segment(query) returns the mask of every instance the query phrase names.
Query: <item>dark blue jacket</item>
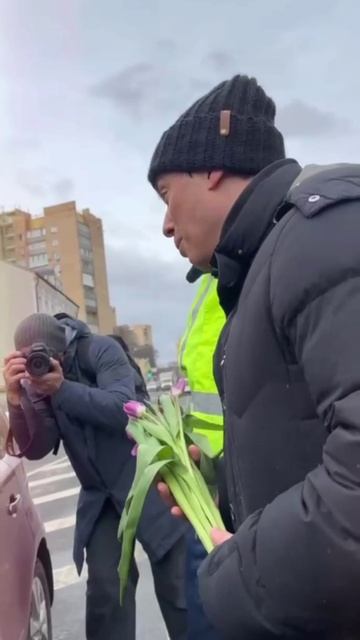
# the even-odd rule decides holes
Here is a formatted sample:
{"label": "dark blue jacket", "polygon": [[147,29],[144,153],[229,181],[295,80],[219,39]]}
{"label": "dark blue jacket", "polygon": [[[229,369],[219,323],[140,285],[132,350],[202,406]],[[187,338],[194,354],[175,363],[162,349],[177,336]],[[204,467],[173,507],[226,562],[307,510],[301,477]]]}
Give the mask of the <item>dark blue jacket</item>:
{"label": "dark blue jacket", "polygon": [[[93,528],[106,500],[110,499],[121,514],[135,472],[136,460],[131,454],[133,444],[126,435],[127,417],[123,410],[123,403],[135,398],[135,388],[134,373],[122,348],[112,338],[92,335],[86,325],[78,321],[65,319],[70,342],[63,361],[65,380],[59,391],[50,398],[36,397],[28,386],[25,390],[21,408],[9,407],[11,432],[21,451],[28,459],[39,459],[58,448],[61,440],[81,485],[81,490],[78,503],[74,545],[74,560],[80,573],[83,563],[83,551],[87,544]],[[173,518],[153,488],[147,499],[137,536],[152,561],[158,561],[184,533],[186,526]],[[87,359],[96,375],[96,381],[91,382],[77,355],[81,340],[87,340]]]}

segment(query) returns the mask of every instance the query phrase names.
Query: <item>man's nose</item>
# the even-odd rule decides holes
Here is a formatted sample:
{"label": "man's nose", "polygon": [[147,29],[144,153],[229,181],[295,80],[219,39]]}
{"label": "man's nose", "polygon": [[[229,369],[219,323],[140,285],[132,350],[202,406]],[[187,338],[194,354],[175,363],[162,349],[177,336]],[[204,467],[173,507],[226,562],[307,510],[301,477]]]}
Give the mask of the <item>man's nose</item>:
{"label": "man's nose", "polygon": [[164,220],[163,225],[163,234],[168,238],[172,238],[174,235],[174,227],[173,223],[169,214],[169,211],[167,210]]}

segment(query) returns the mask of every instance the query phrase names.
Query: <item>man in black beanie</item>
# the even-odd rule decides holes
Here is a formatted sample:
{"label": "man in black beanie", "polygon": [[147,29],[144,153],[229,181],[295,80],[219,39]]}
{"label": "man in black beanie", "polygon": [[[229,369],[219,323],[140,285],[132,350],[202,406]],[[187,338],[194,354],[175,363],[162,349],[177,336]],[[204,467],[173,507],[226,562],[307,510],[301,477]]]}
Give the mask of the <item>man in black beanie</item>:
{"label": "man in black beanie", "polygon": [[[275,105],[256,81],[245,76],[238,76],[217,86],[185,112],[161,138],[150,165],[149,180],[167,205],[163,233],[174,240],[178,251],[194,265],[217,276],[220,301],[228,317],[214,359],[215,374],[223,406],[225,425],[224,461],[234,534],[213,530],[215,549],[203,563],[199,572],[200,593],[207,616],[223,639],[268,640],[274,638],[330,640],[353,640],[359,636],[360,620],[357,591],[360,586],[360,257],[360,166],[345,164],[321,167],[312,165],[302,170],[296,161],[284,159],[283,139],[275,125]],[[166,486],[159,485],[165,499],[170,497]],[[180,515],[178,507],[173,506],[173,515]]]}

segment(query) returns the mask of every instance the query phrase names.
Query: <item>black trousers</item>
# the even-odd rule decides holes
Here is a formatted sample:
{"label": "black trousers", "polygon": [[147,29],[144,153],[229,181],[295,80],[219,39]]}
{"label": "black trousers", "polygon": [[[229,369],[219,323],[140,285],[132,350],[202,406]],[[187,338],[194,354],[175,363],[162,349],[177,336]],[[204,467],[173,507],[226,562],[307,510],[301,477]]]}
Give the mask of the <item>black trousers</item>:
{"label": "black trousers", "polygon": [[[113,505],[108,502],[97,522],[87,547],[87,554],[88,575],[86,601],[86,640],[136,640],[136,614],[135,597],[138,578],[138,572],[135,560],[132,566],[123,606],[120,608],[118,567],[121,550],[117,537],[119,516]],[[187,640],[187,616],[185,590],[185,567],[186,539],[184,535],[165,556],[160,562],[151,564],[156,595],[171,640]]]}

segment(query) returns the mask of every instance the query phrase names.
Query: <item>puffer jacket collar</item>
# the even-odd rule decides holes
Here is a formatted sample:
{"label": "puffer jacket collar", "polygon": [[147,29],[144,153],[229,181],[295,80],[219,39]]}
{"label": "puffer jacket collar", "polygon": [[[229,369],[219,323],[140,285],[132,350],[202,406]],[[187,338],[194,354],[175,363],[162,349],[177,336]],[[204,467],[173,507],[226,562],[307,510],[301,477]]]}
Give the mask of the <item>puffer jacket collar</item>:
{"label": "puffer jacket collar", "polygon": [[220,301],[226,314],[230,313],[238,299],[244,282],[253,260],[263,241],[278,220],[278,212],[284,213],[283,205],[290,187],[301,171],[300,165],[294,160],[289,159],[276,162],[265,169],[254,178],[233,206],[223,228],[220,241],[215,251],[212,264],[214,271],[219,280],[218,288]]}

